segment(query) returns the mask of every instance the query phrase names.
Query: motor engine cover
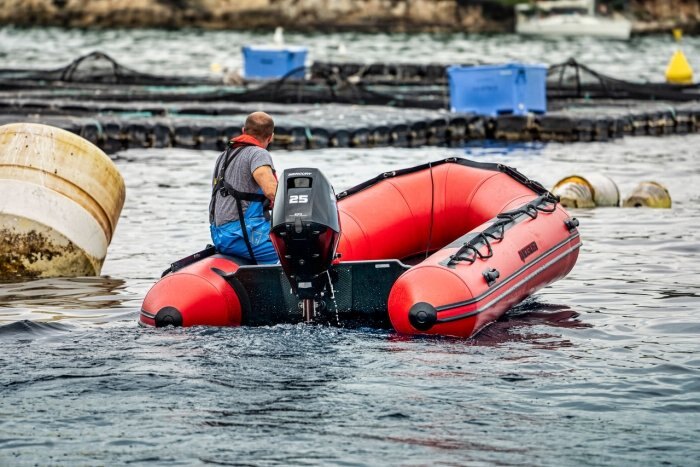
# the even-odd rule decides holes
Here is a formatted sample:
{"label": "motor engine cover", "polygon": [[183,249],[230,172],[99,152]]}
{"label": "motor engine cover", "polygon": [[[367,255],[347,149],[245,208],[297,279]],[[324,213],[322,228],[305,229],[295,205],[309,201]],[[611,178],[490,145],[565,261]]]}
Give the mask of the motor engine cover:
{"label": "motor engine cover", "polygon": [[316,299],[329,282],[328,271],[334,259],[341,230],[335,193],[332,186],[320,170],[313,168],[293,168],[285,170],[278,185],[272,214],[271,239],[280,259],[281,266],[289,279],[295,294],[301,299]]}

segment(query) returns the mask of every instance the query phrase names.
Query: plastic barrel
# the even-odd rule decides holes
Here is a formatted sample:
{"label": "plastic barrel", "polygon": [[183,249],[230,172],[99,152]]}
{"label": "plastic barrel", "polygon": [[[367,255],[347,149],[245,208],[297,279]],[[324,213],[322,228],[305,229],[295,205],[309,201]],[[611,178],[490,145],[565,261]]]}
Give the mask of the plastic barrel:
{"label": "plastic barrel", "polygon": [[570,208],[617,207],[620,203],[620,196],[618,188],[614,181],[605,175],[599,174],[592,174],[584,176],[576,175],[567,176],[556,183],[551,192],[559,197],[563,207]]}
{"label": "plastic barrel", "polygon": [[640,207],[663,208],[670,208],[672,204],[671,196],[666,188],[659,183],[651,181],[646,181],[640,183],[627,198],[623,201],[623,207]]}
{"label": "plastic barrel", "polygon": [[86,276],[99,274],[124,203],[125,189],[123,178],[114,164],[99,148],[79,136],[61,129],[39,124],[19,123],[0,126],[0,278],[11,280],[38,277],[73,276]]}

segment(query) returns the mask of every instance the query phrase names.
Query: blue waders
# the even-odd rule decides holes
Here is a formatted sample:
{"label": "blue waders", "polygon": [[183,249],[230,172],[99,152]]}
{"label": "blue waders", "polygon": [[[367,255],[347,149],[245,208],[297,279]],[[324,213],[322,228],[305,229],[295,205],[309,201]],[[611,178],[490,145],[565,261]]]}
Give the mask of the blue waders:
{"label": "blue waders", "polygon": [[[211,236],[217,251],[223,254],[240,256],[251,259],[254,264],[272,264],[278,262],[278,257],[269,237],[271,227],[269,219],[265,215],[265,211],[268,201],[259,188],[256,193],[240,192],[236,190],[224,179],[226,170],[233,159],[244,147],[239,147],[226,157],[218,171],[213,186],[212,194],[214,198],[211,215],[212,221],[210,228]],[[224,196],[233,196],[239,215],[239,219],[217,227],[213,221],[213,214],[217,191]],[[242,207],[242,201],[250,201],[244,214]]]}
{"label": "blue waders", "polygon": [[[269,238],[270,230],[270,221],[265,217],[262,202],[255,201],[250,203],[244,214],[244,223],[249,244],[247,244],[240,221],[236,220],[219,226],[214,224],[210,225],[211,236],[215,246],[220,253],[250,258],[249,245],[254,255],[254,261],[258,264],[272,264],[278,262],[278,256]],[[237,199],[237,204],[241,202]]]}

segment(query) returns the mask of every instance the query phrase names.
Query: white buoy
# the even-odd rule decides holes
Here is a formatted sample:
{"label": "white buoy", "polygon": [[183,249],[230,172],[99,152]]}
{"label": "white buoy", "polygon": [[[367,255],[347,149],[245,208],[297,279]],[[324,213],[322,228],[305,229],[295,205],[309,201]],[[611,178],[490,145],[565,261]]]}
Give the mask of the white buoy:
{"label": "white buoy", "polygon": [[273,41],[275,45],[284,45],[284,30],[283,28],[278,26],[275,30],[274,33]]}
{"label": "white buoy", "polygon": [[114,164],[105,153],[88,141],[68,131],[40,124],[18,123],[0,126],[0,280],[13,280],[40,277],[75,276],[99,275],[124,202],[125,190],[123,178]]}

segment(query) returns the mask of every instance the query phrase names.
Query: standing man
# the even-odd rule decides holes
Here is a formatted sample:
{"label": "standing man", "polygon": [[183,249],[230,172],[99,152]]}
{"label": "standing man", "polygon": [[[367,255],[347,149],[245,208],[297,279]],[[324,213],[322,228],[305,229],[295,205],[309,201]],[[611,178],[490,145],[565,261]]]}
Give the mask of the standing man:
{"label": "standing man", "polygon": [[252,260],[254,264],[269,264],[278,262],[278,257],[269,237],[270,229],[270,220],[265,214],[274,200],[277,184],[271,156],[266,149],[273,139],[274,129],[273,119],[265,112],[254,112],[248,116],[242,129],[242,135],[231,140],[228,147],[217,159],[214,172],[212,196],[210,203],[210,229],[213,242],[218,252],[229,255],[241,256]]}

